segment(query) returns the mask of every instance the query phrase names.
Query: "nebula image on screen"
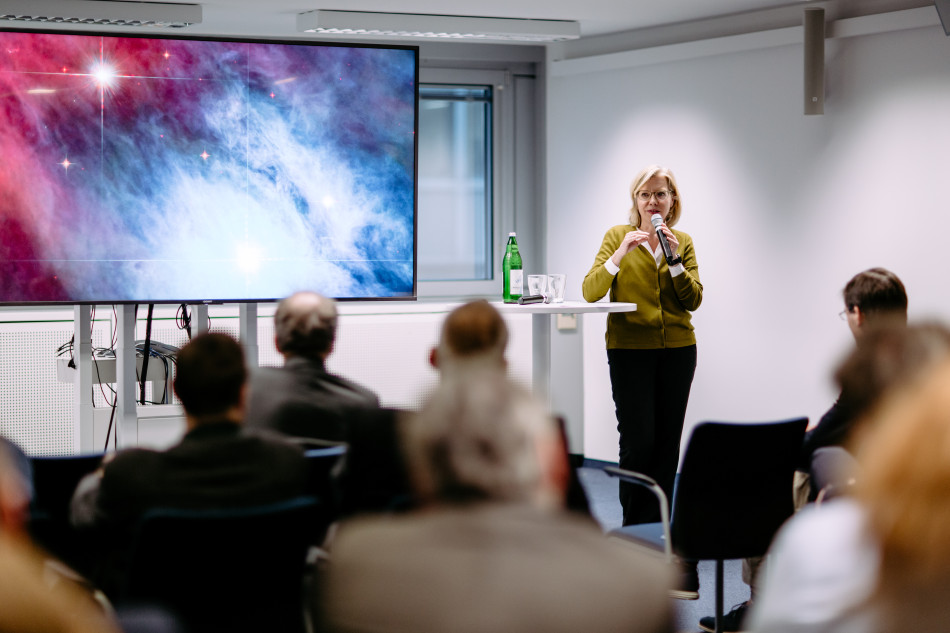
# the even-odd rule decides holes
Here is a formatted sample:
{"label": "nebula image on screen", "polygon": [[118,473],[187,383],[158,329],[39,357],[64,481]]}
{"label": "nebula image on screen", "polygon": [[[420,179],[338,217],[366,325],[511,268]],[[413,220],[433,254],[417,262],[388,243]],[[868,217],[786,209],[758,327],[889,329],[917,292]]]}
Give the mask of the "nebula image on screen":
{"label": "nebula image on screen", "polygon": [[3,31],[0,40],[0,303],[140,303],[271,300],[305,289],[342,299],[412,298],[415,294],[415,183],[418,52],[417,48],[264,41],[194,39]]}

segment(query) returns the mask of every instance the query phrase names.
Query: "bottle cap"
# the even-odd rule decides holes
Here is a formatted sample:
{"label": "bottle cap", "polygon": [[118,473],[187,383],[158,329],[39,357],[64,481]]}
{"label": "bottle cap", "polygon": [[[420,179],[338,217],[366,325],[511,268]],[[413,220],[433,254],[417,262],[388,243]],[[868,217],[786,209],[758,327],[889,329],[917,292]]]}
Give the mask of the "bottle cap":
{"label": "bottle cap", "polygon": [[508,236],[511,237],[516,236],[516,232],[512,231],[513,232],[509,232]]}

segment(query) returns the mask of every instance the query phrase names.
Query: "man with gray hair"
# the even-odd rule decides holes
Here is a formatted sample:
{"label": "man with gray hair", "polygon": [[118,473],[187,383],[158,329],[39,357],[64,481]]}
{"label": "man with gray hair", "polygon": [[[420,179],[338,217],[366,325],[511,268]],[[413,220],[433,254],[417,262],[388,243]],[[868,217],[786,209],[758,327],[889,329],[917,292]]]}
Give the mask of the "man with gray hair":
{"label": "man with gray hair", "polygon": [[279,302],[274,319],[276,348],[286,361],[282,368],[260,368],[253,373],[250,383],[249,403],[246,419],[249,427],[268,428],[290,436],[335,441],[347,440],[347,418],[355,411],[379,408],[379,396],[365,387],[326,370],[326,360],[333,350],[338,318],[336,301],[313,292],[298,292]]}
{"label": "man with gray hair", "polygon": [[604,633],[644,633],[670,630],[672,609],[667,593],[672,583],[672,572],[660,559],[607,540],[596,525],[564,510],[563,502],[569,467],[559,431],[547,408],[526,389],[493,368],[466,366],[444,375],[432,397],[420,411],[404,420],[401,433],[413,488],[422,507],[401,515],[360,519],[342,524],[331,546],[331,562],[320,588],[319,610],[329,631],[389,632],[410,630],[419,633],[466,631],[572,633],[593,627]]}

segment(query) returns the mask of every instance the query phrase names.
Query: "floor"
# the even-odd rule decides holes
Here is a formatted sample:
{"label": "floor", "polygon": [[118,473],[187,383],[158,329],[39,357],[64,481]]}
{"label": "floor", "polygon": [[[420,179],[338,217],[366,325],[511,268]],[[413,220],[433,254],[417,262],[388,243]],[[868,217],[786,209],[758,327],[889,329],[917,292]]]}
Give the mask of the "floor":
{"label": "floor", "polygon": [[[593,514],[605,531],[622,526],[622,515],[618,497],[618,480],[606,475],[601,468],[594,466],[585,466],[578,469],[579,477],[588,497]],[[676,631],[693,633],[699,631],[698,622],[701,617],[713,615],[715,594],[714,563],[708,560],[699,563],[700,583],[700,598],[696,600],[673,600],[676,613]],[[724,570],[724,611],[728,612],[733,606],[747,600],[749,596],[749,588],[741,581],[741,561],[727,561]]]}

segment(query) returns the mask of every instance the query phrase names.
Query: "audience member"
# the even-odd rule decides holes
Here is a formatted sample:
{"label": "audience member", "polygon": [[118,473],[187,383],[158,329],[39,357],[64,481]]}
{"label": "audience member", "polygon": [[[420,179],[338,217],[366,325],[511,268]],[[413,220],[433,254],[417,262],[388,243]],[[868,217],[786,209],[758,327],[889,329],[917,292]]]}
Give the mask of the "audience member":
{"label": "audience member", "polygon": [[[891,325],[897,328],[906,324],[908,300],[904,285],[895,274],[883,268],[872,268],[856,274],[846,285],[843,291],[845,309],[843,313],[858,346],[862,344],[863,335],[870,329]],[[864,393],[852,394],[850,389],[861,386],[842,384],[839,378],[840,393],[839,398],[814,427],[807,432],[804,440],[800,468],[807,472],[814,451],[824,446],[842,446],[847,442],[854,420],[860,416]]]}
{"label": "audience member", "polygon": [[90,529],[106,549],[104,565],[95,578],[108,595],[122,579],[119,561],[129,533],[135,522],[146,510],[157,507],[190,509],[243,507],[266,504],[306,494],[307,464],[300,448],[276,436],[248,433],[243,428],[247,372],[241,345],[231,337],[221,333],[207,333],[195,337],[178,352],[174,389],[185,410],[187,432],[178,444],[164,451],[141,448],[130,448],[110,455],[103,468],[81,480],[73,499],[72,518],[77,527]]}
{"label": "audience member", "polygon": [[950,623],[950,612],[943,599],[950,586],[950,529],[945,492],[950,489],[950,331],[941,325],[927,324],[871,329],[839,372],[843,385],[856,385],[863,397],[849,445],[862,469],[856,481],[854,498],[844,496],[802,510],[781,529],[771,549],[769,574],[750,614],[751,629],[770,633],[823,631],[834,632],[937,631]]}
{"label": "audience member", "polygon": [[[366,409],[348,419],[347,439],[349,446],[347,465],[340,482],[343,493],[343,515],[351,515],[363,512],[403,510],[413,505],[404,459],[398,446],[397,428],[398,418],[406,412],[390,408]],[[485,300],[474,300],[457,307],[449,313],[442,324],[439,341],[430,351],[429,361],[441,374],[452,373],[459,367],[480,366],[506,372],[505,351],[508,339],[508,329],[500,313]]]}
{"label": "audience member", "polygon": [[[859,272],[847,282],[842,292],[845,309],[840,314],[846,321],[858,347],[862,346],[867,332],[875,329],[900,328],[906,325],[908,300],[904,285],[894,273],[884,268],[876,267]],[[809,472],[814,452],[821,447],[845,445],[856,419],[871,402],[871,394],[862,388],[863,376],[857,381],[847,379],[852,372],[842,367],[834,377],[840,389],[837,400],[818,422],[806,432],[794,484],[796,507],[800,507],[818,494],[810,486]],[[724,632],[731,633],[742,630],[742,622],[758,591],[758,579],[762,572],[762,557],[743,560],[742,579],[750,588],[750,600],[736,606],[724,616]],[[700,628],[706,632],[714,630],[714,617],[706,616],[700,620]]]}
{"label": "audience member", "polygon": [[484,365],[505,372],[508,366],[505,354],[509,337],[507,325],[498,310],[485,300],[472,300],[454,309],[444,320],[438,344],[430,351],[430,363],[442,373],[449,372],[460,366]]}
{"label": "audience member", "polygon": [[51,560],[32,543],[27,532],[30,492],[28,483],[18,459],[18,448],[4,440],[0,445],[0,630],[21,633],[118,633],[118,627],[88,593],[55,572],[56,567],[50,567]]}
{"label": "audience member", "polygon": [[[470,301],[454,309],[444,320],[438,344],[430,351],[430,364],[439,370],[441,375],[451,374],[462,369],[467,370],[480,367],[505,373],[508,369],[508,363],[505,355],[509,338],[507,324],[499,311],[485,299]],[[566,495],[567,508],[592,518],[589,501],[575,469],[571,468]],[[558,416],[557,421],[559,431],[562,435],[563,445],[567,451],[566,421]]]}
{"label": "audience member", "polygon": [[338,314],[335,300],[311,292],[298,292],[279,302],[274,319],[276,349],[286,359],[283,368],[259,368],[251,376],[247,418],[249,426],[273,429],[289,436],[334,441],[345,441],[347,437],[347,422],[350,414],[364,408],[378,408],[379,397],[367,388],[326,370],[326,361],[333,350],[337,328]]}
{"label": "audience member", "polygon": [[419,510],[395,516],[362,518],[341,526],[335,539],[320,604],[330,631],[495,632],[543,631],[550,633],[585,630],[632,633],[670,630],[672,571],[663,561],[607,540],[593,524],[562,510],[569,465],[553,418],[531,394],[499,372],[483,367],[472,367],[445,374],[428,403],[401,427],[413,486],[423,505]]}

